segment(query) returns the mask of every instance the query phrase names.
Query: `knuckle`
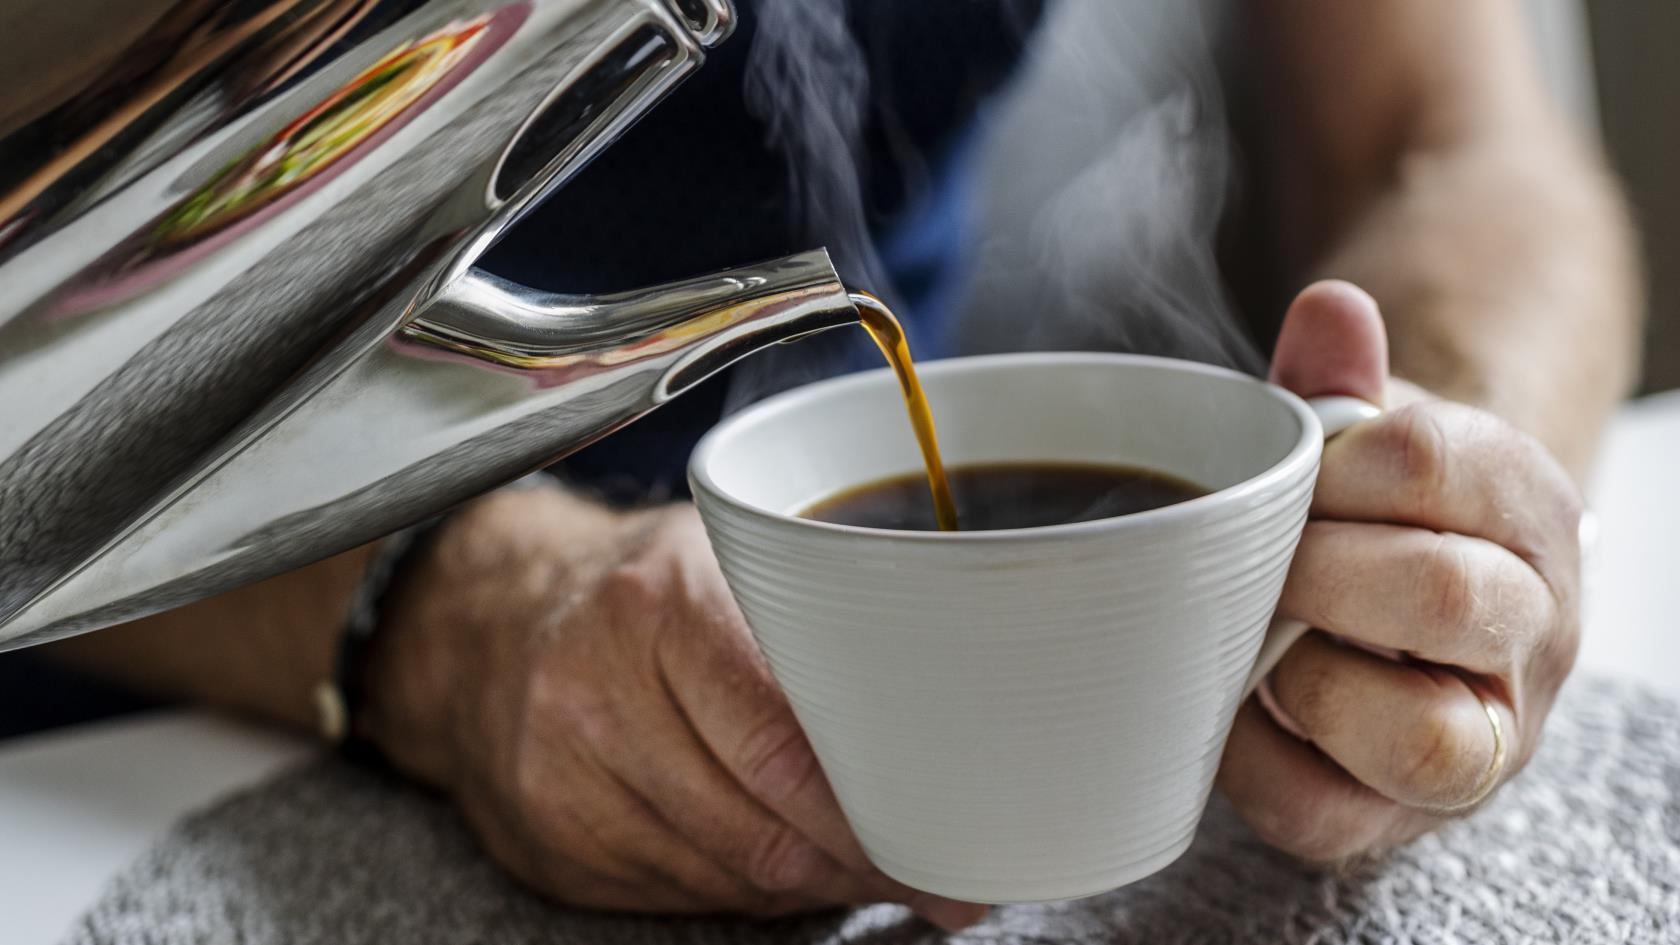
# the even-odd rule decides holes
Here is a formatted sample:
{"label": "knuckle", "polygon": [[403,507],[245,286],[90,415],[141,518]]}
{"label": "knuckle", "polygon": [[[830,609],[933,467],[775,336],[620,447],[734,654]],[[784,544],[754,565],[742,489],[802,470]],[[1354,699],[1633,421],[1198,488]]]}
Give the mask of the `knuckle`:
{"label": "knuckle", "polygon": [[1572,545],[1578,546],[1580,522],[1586,511],[1585,499],[1581,490],[1546,448],[1536,441],[1533,447],[1542,454],[1541,460],[1551,472],[1556,514]]}
{"label": "knuckle", "polygon": [[1395,459],[1403,492],[1414,502],[1427,500],[1441,493],[1450,475],[1450,453],[1447,436],[1440,415],[1427,404],[1414,404],[1395,411],[1390,422],[1384,425],[1384,445]]}
{"label": "knuckle", "polygon": [[598,597],[610,605],[621,607],[634,611],[663,596],[667,583],[655,569],[642,562],[633,561],[618,564],[606,570],[601,576],[596,592]]}
{"label": "knuckle", "polygon": [[517,491],[496,490],[477,498],[463,506],[446,524],[459,526],[462,530],[471,531],[482,528],[502,526],[527,514],[526,498]]}
{"label": "knuckle", "polygon": [[525,506],[526,498],[517,492],[497,491],[472,500],[443,521],[422,560],[431,563],[444,563],[451,573],[476,574],[508,566],[508,544],[504,536],[518,532],[521,524],[530,520],[530,510]]}
{"label": "knuckle", "polygon": [[770,892],[787,892],[802,889],[816,880],[819,866],[819,861],[809,843],[789,826],[779,825],[760,832],[750,844],[745,865],[745,879],[757,889]]}
{"label": "knuckle", "polygon": [[1568,471],[1546,445],[1530,434],[1505,426],[1506,435],[1514,441],[1509,453],[1514,466],[1524,471],[1524,503],[1532,510],[1527,515],[1544,538],[1537,540],[1534,552],[1546,547],[1573,556],[1578,555],[1580,538],[1579,530],[1586,507],[1584,495]]}
{"label": "knuckle", "polygon": [[612,566],[601,575],[593,593],[593,603],[601,617],[627,634],[624,639],[636,639],[655,647],[669,645],[663,638],[687,636],[692,625],[673,585],[672,576],[652,561],[629,561]]}
{"label": "knuckle", "polygon": [[1467,742],[1457,713],[1445,706],[1433,705],[1416,717],[1395,744],[1392,776],[1396,791],[1409,800],[1421,803],[1453,802],[1464,779]]}
{"label": "knuckle", "polygon": [[[1334,673],[1317,661],[1310,660],[1291,652],[1278,667],[1275,675],[1274,692],[1284,709],[1306,734],[1321,738],[1326,732],[1327,724],[1338,716],[1333,703]],[[1299,647],[1297,651],[1306,652],[1305,647]]]}
{"label": "knuckle", "polygon": [[531,743],[527,755],[540,757],[549,746],[541,743],[562,736],[579,744],[597,749],[621,744],[626,734],[626,725],[617,708],[602,687],[576,674],[538,673],[531,679],[528,700],[523,712],[524,720],[519,730],[525,742]]}
{"label": "knuckle", "polygon": [[1541,664],[1539,675],[1542,685],[1559,686],[1572,671],[1579,655],[1581,636],[1579,620],[1572,617],[1557,621],[1539,648],[1538,660]]}
{"label": "knuckle", "polygon": [[1477,585],[1477,578],[1461,547],[1447,535],[1438,537],[1419,557],[1417,564],[1417,591],[1424,617],[1432,633],[1446,639],[1456,639],[1474,630],[1480,618],[1481,597]]}
{"label": "knuckle", "polygon": [[615,712],[603,703],[574,699],[566,711],[566,720],[572,732],[587,745],[597,749],[601,749],[622,744],[625,736],[624,725]]}
{"label": "knuckle", "polygon": [[741,743],[742,779],[748,790],[774,808],[796,796],[807,787],[820,771],[817,760],[797,722],[785,707],[778,707],[779,711],[763,723]]}

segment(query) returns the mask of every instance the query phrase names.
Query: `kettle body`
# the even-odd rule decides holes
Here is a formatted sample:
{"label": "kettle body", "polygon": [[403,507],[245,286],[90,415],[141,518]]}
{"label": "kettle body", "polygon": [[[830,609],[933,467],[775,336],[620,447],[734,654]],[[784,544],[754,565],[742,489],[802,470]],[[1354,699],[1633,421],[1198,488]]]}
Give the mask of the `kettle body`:
{"label": "kettle body", "polygon": [[703,61],[707,47],[727,38],[734,12],[725,0],[0,0],[17,55],[0,74],[0,436],[0,650],[118,623],[287,570],[378,537],[514,478],[631,421],[729,362],[765,345],[857,320],[822,250],[607,297],[540,294],[473,269],[473,263],[529,206],[566,180]]}

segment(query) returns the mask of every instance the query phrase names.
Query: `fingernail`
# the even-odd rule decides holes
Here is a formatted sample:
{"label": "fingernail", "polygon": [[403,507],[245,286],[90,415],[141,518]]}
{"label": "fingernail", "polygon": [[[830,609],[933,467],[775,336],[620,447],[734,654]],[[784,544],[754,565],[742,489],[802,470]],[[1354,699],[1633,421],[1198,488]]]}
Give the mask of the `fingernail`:
{"label": "fingernail", "polygon": [[956,932],[980,922],[990,911],[987,905],[957,901],[928,894],[919,894],[909,904],[912,912],[926,921],[947,932]]}

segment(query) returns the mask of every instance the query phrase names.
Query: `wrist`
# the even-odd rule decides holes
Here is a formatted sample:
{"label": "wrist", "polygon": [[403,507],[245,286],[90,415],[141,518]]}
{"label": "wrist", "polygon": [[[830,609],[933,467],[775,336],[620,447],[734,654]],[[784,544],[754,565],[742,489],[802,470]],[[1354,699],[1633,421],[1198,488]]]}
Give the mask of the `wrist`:
{"label": "wrist", "polygon": [[374,745],[394,767],[441,790],[455,790],[462,773],[482,769],[497,746],[497,734],[509,732],[523,698],[524,672],[535,635],[553,615],[553,597],[570,593],[587,561],[602,558],[601,543],[613,533],[618,516],[549,484],[535,488],[501,490],[471,502],[443,521],[393,584],[362,666],[362,705],[355,722],[357,734]]}
{"label": "wrist", "polygon": [[400,542],[387,574],[369,572],[363,587],[374,600],[361,600],[362,611],[353,608],[341,640],[335,679],[346,717],[345,739],[350,746],[372,747],[374,755],[427,782],[441,786],[445,773],[439,740],[429,736],[442,732],[440,711],[448,706],[447,698],[436,698],[417,684],[433,676],[415,659],[431,656],[429,647],[414,645],[417,633],[407,600],[417,583],[429,580],[435,546],[451,524],[448,518],[410,534],[387,540]]}

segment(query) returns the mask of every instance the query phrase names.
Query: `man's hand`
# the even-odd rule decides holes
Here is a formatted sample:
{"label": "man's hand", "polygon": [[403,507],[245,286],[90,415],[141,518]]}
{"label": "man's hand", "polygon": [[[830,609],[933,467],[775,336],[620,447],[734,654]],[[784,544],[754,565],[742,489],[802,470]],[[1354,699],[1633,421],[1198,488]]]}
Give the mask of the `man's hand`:
{"label": "man's hand", "polygon": [[1533,752],[1546,714],[1574,659],[1578,640],[1579,494],[1564,470],[1538,442],[1484,411],[1431,398],[1404,382],[1388,380],[1382,323],[1371,297],[1344,282],[1310,286],[1293,304],[1277,346],[1272,379],[1302,395],[1346,394],[1389,404],[1385,415],[1351,428],[1327,444],[1311,512],[1278,612],[1316,627],[1286,654],[1270,678],[1277,715],[1252,698],[1241,710],[1223,759],[1219,783],[1258,834],[1275,845],[1311,860],[1334,860],[1392,845],[1422,833],[1475,797],[1495,758],[1494,732],[1481,698],[1500,715],[1508,749],[1500,780],[1513,776]]}
{"label": "man's hand", "polygon": [[582,906],[654,912],[735,912],[770,915],[851,903],[900,901],[939,926],[958,928],[979,920],[985,908],[917,893],[875,871],[858,846],[794,717],[770,676],[722,579],[694,509],[682,504],[621,516],[549,489],[495,494],[469,506],[447,524],[432,551],[406,582],[373,662],[366,728],[395,763],[450,793],[492,855],[526,883],[557,899]]}

